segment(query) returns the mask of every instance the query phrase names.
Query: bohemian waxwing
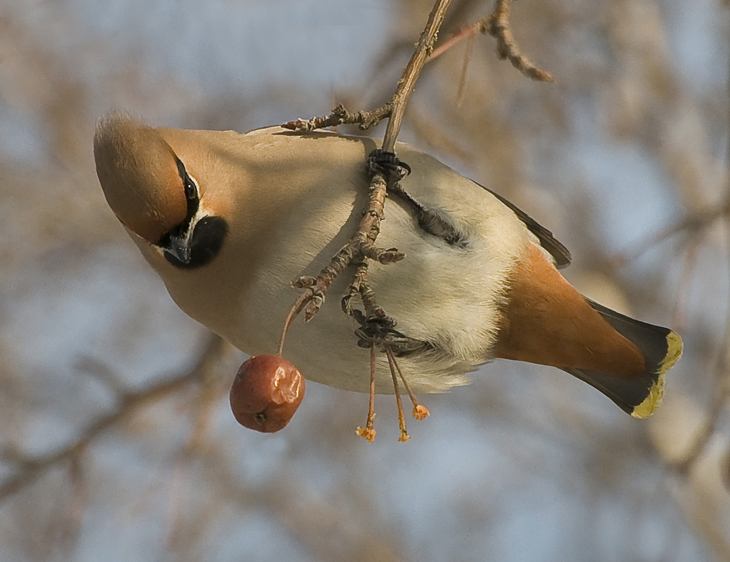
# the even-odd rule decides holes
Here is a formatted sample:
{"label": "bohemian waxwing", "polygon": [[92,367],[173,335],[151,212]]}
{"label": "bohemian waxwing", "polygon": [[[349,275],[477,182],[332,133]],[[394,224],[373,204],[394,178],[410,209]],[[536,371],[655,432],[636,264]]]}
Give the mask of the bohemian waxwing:
{"label": "bohemian waxwing", "polygon": [[[111,114],[100,121],[93,143],[98,176],[109,205],[183,311],[250,355],[275,353],[287,312],[298,295],[289,284],[299,276],[316,276],[356,230],[367,199],[366,157],[376,146],[375,140],[326,132],[298,133],[274,126],[245,133],[151,128],[124,114]],[[410,197],[390,197],[377,244],[397,248],[407,256],[398,264],[382,265],[372,261],[367,275],[380,305],[397,323],[396,329],[412,343],[397,359],[404,376],[415,393],[440,392],[468,382],[466,374],[492,359],[503,358],[558,367],[597,388],[628,413],[640,419],[653,413],[662,398],[665,373],[681,356],[682,340],[673,331],[632,319],[582,297],[555,269],[569,264],[570,254],[548,231],[508,201],[404,143],[395,150],[413,172],[400,182]],[[295,322],[289,330],[285,355],[310,380],[344,389],[365,392],[370,390],[369,350],[358,346],[357,323],[341,309],[340,300],[352,282],[351,266],[328,288],[328,299],[310,323]],[[378,353],[374,385],[378,393],[393,394],[393,384],[384,353]],[[443,218],[458,235],[444,236],[418,219],[417,204]]]}

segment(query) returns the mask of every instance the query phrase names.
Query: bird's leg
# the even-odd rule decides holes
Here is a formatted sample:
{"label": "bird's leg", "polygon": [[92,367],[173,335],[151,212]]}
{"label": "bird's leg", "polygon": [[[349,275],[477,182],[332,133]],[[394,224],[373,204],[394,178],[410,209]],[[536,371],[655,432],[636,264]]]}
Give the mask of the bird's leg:
{"label": "bird's leg", "polygon": [[371,443],[373,442],[376,434],[373,425],[375,415],[374,410],[375,384],[375,379],[374,375],[375,369],[375,348],[374,344],[370,346],[370,389],[368,414],[365,428],[358,427],[356,431],[357,435],[361,436]]}

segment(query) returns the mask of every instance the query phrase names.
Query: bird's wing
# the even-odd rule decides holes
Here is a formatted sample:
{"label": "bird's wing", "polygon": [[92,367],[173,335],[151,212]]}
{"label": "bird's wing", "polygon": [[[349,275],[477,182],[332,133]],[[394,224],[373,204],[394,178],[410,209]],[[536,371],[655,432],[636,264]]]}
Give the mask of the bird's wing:
{"label": "bird's wing", "polygon": [[549,252],[556,262],[556,266],[560,269],[568,266],[571,262],[571,255],[569,250],[553,236],[552,232],[540,224],[526,213],[509,201],[494,191],[478,183],[478,185],[493,195],[505,205],[513,211],[517,216],[535,236],[539,239],[541,246]]}

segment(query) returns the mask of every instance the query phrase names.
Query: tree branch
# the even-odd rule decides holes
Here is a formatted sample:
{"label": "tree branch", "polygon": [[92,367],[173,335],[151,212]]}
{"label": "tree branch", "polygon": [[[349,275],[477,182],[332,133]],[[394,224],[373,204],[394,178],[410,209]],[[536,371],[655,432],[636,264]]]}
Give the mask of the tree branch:
{"label": "tree branch", "polygon": [[421,71],[432,51],[440,27],[451,0],[438,0],[429,15],[429,19],[412,56],[405,70],[392,101],[392,107],[382,146],[383,151],[394,152],[396,139],[400,129],[406,105]]}
{"label": "tree branch", "polygon": [[[301,277],[293,281],[293,287],[306,289],[293,305],[285,321],[278,352],[282,353],[287,330],[291,322],[301,311],[305,311],[305,319],[309,320],[317,313],[324,301],[326,291],[337,276],[350,264],[368,258],[386,264],[402,260],[404,255],[393,248],[386,249],[375,246],[383,214],[388,183],[397,181],[398,173],[385,173],[380,166],[370,166],[370,184],[368,205],[357,231],[346,245],[342,247],[317,277]],[[310,131],[316,128],[347,122],[356,122],[362,125],[388,115],[389,119],[381,150],[387,153],[393,153],[406,105],[422,69],[430,55],[440,27],[451,0],[437,0],[429,15],[428,20],[390,103],[372,112],[360,112],[352,114],[339,105],[330,116],[291,121],[281,126],[289,129]]]}
{"label": "tree branch", "polygon": [[508,59],[516,69],[520,70],[524,75],[534,80],[548,82],[555,82],[554,78],[549,72],[539,69],[526,57],[521,52],[515,40],[510,27],[509,20],[511,0],[496,0],[495,8],[493,12],[489,17],[487,31],[496,39],[498,44],[497,48],[498,56],[503,59]]}

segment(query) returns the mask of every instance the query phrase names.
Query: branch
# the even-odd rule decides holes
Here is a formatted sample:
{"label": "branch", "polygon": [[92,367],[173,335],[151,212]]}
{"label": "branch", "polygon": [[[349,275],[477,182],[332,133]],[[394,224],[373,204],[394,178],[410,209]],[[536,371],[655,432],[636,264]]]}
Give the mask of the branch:
{"label": "branch", "polygon": [[[469,39],[468,54],[471,49],[471,42],[477,32],[488,33],[497,39],[498,44],[497,51],[500,58],[509,59],[513,66],[530,78],[538,81],[551,82],[555,81],[550,73],[538,68],[522,54],[515,40],[510,27],[509,18],[511,0],[497,0],[494,11],[490,14],[463,28],[435,49],[434,43],[451,0],[438,0],[431,12],[426,26],[419,40],[391,101],[372,111],[348,112],[341,103],[329,115],[307,119],[300,118],[281,124],[283,128],[296,131],[310,132],[316,129],[343,125],[358,125],[362,131],[379,124],[384,118],[389,118],[388,126],[384,137],[383,150],[393,152],[407,102],[410,95],[424,65],[440,56],[464,39]],[[462,71],[462,85],[469,56],[467,54]]]}
{"label": "branch", "polygon": [[388,103],[372,111],[359,111],[354,113],[347,111],[341,103],[335,107],[330,115],[319,117],[315,117],[307,120],[299,118],[281,125],[282,127],[290,130],[310,132],[316,129],[337,126],[342,124],[349,125],[353,125],[357,124],[361,130],[365,130],[378,124],[383,119],[389,116],[391,112],[392,103]]}
{"label": "branch", "polygon": [[521,52],[515,40],[510,27],[509,20],[511,0],[496,0],[495,8],[493,12],[489,17],[487,31],[496,39],[498,44],[497,48],[498,56],[502,59],[508,59],[516,69],[520,70],[524,75],[534,80],[548,82],[555,82],[554,78],[549,72],[539,69],[526,57]]}
{"label": "branch", "polygon": [[485,33],[487,30],[487,24],[492,16],[490,15],[484,17],[469,25],[461,29],[434,49],[430,56],[429,60],[433,60],[437,58],[465,39],[471,38],[478,32]]}
{"label": "branch", "polygon": [[612,267],[622,267],[634,260],[656,245],[671,237],[686,231],[693,232],[699,231],[712,225],[717,220],[723,217],[730,215],[730,199],[716,207],[701,211],[694,215],[685,218],[679,222],[668,226],[657,232],[635,246],[633,249],[625,251],[609,259],[609,261]]}
{"label": "branch", "polygon": [[6,457],[13,460],[17,467],[17,472],[0,482],[0,502],[34,483],[50,469],[66,461],[77,459],[94,440],[107,430],[115,426],[139,408],[156,401],[193,383],[203,380],[205,374],[216,365],[225,344],[219,337],[214,336],[209,341],[197,362],[188,370],[165,379],[137,392],[125,393],[116,409],[98,418],[85,428],[78,438],[60,449],[43,455],[28,457],[13,451],[3,451]]}
{"label": "branch", "polygon": [[[393,173],[384,171],[381,167],[369,165],[370,184],[368,205],[357,231],[346,245],[342,247],[317,277],[300,277],[293,282],[293,287],[306,289],[294,303],[285,321],[279,345],[279,355],[283,350],[284,342],[289,325],[300,312],[305,311],[305,320],[309,320],[317,313],[324,301],[326,291],[337,276],[349,265],[367,258],[386,264],[401,260],[405,256],[394,248],[384,249],[375,246],[383,214],[388,183],[398,181],[400,172],[394,171],[408,169],[395,164]],[[297,119],[284,124],[284,128],[309,131],[319,127],[348,122],[364,124],[374,119],[380,120],[387,114],[389,119],[382,146],[382,153],[393,153],[406,105],[421,71],[433,49],[433,45],[451,0],[438,0],[429,14],[427,23],[401,79],[391,102],[372,112],[349,113],[340,104],[330,116],[318,117],[308,120]]]}
{"label": "branch", "polygon": [[387,152],[394,152],[396,139],[400,129],[406,105],[422,69],[433,50],[433,46],[451,0],[438,0],[429,15],[429,19],[403,75],[392,101],[392,108],[390,117],[383,141],[382,149]]}
{"label": "branch", "polygon": [[282,127],[291,130],[308,132],[320,128],[335,126],[342,124],[357,124],[362,131],[378,124],[383,118],[390,118],[384,138],[382,149],[387,152],[393,152],[407,102],[410,95],[424,65],[432,56],[433,48],[440,27],[451,0],[437,0],[430,14],[426,26],[406,67],[391,102],[371,111],[360,111],[353,113],[349,112],[340,104],[334,109],[330,115],[305,120],[300,118],[283,124]]}
{"label": "branch", "polygon": [[[674,464],[677,471],[686,475],[706,448],[710,440],[715,434],[722,411],[726,408],[730,399],[730,378],[728,374],[728,368],[730,364],[730,321],[730,307],[726,313],[724,337],[723,335],[724,348],[713,369],[713,383],[711,387],[711,397],[706,419],[694,438],[690,447],[682,459]],[[725,213],[726,239],[727,246],[730,251],[730,218]],[[726,256],[727,266],[730,267],[730,253]]]}

